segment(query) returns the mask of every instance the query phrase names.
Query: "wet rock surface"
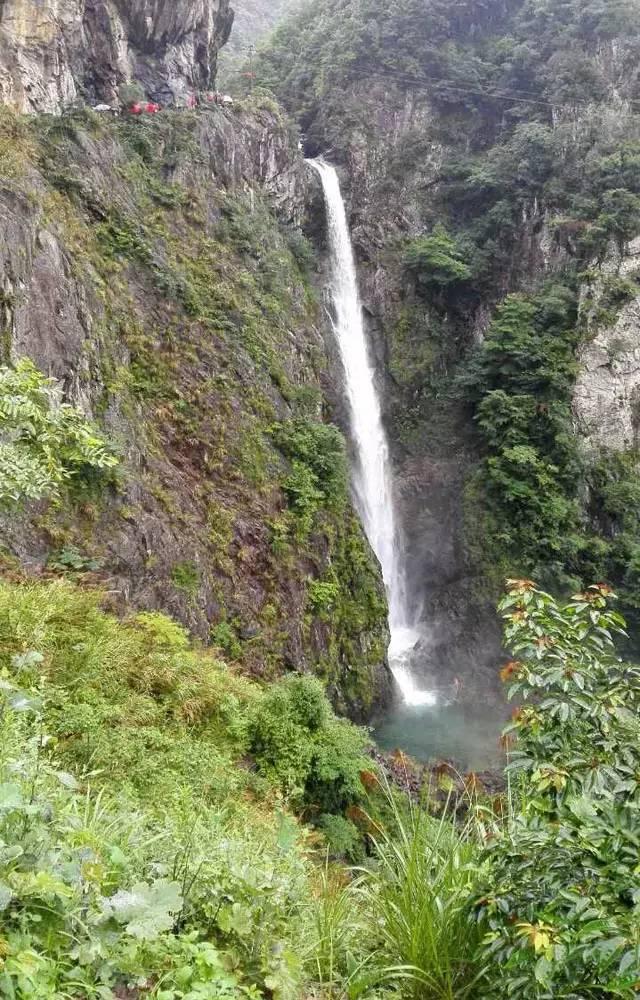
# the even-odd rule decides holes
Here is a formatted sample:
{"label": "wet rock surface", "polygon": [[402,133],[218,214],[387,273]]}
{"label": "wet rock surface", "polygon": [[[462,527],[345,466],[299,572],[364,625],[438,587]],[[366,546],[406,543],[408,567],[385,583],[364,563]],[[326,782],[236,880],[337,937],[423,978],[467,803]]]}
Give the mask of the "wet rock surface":
{"label": "wet rock surface", "polygon": [[597,320],[598,307],[606,291],[607,280],[612,278],[629,282],[629,290],[640,275],[640,237],[622,247],[611,246],[607,259],[595,269],[591,284],[583,287],[583,310],[591,330],[579,354],[581,369],[575,386],[573,407],[576,422],[582,436],[591,448],[600,447],[620,451],[637,448],[640,425],[640,285],[636,295],[629,293],[628,298],[610,320]]}
{"label": "wet rock surface", "polygon": [[506,789],[506,779],[503,771],[498,768],[494,769],[468,772],[453,760],[435,760],[429,763],[419,763],[399,749],[392,752],[383,753],[378,750],[372,750],[371,755],[389,782],[406,791],[415,801],[428,801],[432,807],[452,807],[459,812],[465,812],[472,800],[500,795]]}

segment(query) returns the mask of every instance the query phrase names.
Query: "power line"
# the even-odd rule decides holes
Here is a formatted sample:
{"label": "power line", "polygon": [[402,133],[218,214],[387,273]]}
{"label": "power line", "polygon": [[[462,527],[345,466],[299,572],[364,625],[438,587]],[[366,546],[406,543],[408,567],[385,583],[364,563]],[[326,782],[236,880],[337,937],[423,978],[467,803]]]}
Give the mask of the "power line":
{"label": "power line", "polygon": [[[451,91],[472,96],[477,96],[493,100],[502,100],[534,106],[545,107],[561,110],[565,110],[567,106],[580,107],[604,106],[605,102],[593,102],[585,99],[561,102],[557,101],[551,101],[540,98],[526,98],[518,95],[528,92],[515,90],[511,92],[505,90],[497,91],[491,91],[471,88],[456,81],[447,80],[440,77],[413,74],[381,68],[374,73],[366,72],[355,78],[366,79],[377,76],[391,78],[408,85],[429,86],[436,83]],[[640,112],[624,112],[618,111],[618,118],[637,121],[640,117]],[[629,99],[628,103],[640,105],[640,101]],[[606,106],[617,107],[611,102],[607,102]]]}
{"label": "power line", "polygon": [[[565,107],[568,102],[549,102],[542,98],[537,91],[526,90],[522,88],[511,88],[508,90],[502,87],[501,91],[494,91],[495,96],[510,95],[514,97],[520,99],[521,95],[526,95],[521,99],[533,98],[538,102],[561,106]],[[424,73],[419,74],[382,68],[381,73],[396,73],[400,76],[427,82],[441,82],[455,86],[462,86],[459,81],[444,80],[440,77],[431,75]],[[640,99],[626,98],[626,102],[632,105],[640,105]],[[578,99],[577,103],[582,104],[592,104],[588,99]],[[463,86],[469,86],[467,83]]]}

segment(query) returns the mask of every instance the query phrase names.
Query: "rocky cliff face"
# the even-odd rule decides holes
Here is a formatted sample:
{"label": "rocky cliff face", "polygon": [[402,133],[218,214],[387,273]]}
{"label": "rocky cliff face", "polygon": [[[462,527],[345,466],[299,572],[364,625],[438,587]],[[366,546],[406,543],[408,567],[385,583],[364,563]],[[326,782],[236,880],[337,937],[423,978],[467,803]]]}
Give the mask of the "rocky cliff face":
{"label": "rocky cliff face", "polygon": [[309,251],[296,224],[304,212],[309,177],[284,120],[255,105],[108,123],[87,111],[57,119],[2,117],[0,208],[0,315],[3,361],[29,355],[44,373],[57,379],[65,397],[100,422],[121,457],[119,480],[113,488],[76,497],[60,508],[38,504],[2,520],[3,563],[37,573],[95,574],[108,583],[116,604],[168,611],[251,673],[271,675],[287,669],[312,670],[325,678],[335,703],[360,718],[388,696],[386,608],[378,571],[338,474],[329,491],[313,472],[314,448],[335,441],[321,434],[326,366],[320,312],[306,271]]}
{"label": "rocky cliff face", "polygon": [[0,101],[23,112],[57,112],[77,99],[113,101],[121,84],[138,80],[150,95],[164,102],[181,98],[188,92],[208,87],[215,75],[217,53],[229,36],[233,18],[228,0],[58,0],[44,5],[36,0],[4,0],[0,6]]}
{"label": "rocky cliff face", "polygon": [[583,303],[590,334],[579,353],[580,369],[574,396],[574,412],[580,435],[591,448],[602,448],[621,452],[638,448],[640,425],[640,293],[634,294],[630,283],[625,300],[613,315],[601,317],[599,307],[606,290],[607,279],[637,279],[640,275],[640,238],[636,238],[622,248],[612,246],[604,262],[595,269],[591,283],[583,287]]}

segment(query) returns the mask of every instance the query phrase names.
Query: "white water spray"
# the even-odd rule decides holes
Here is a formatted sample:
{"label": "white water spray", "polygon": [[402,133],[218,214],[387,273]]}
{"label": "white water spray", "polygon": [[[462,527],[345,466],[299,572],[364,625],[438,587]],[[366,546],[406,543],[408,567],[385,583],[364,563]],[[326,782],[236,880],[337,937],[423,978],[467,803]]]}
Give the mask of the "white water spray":
{"label": "white water spray", "polygon": [[353,475],[356,502],[368,539],[380,563],[388,597],[391,640],[389,651],[389,663],[405,702],[412,705],[434,704],[436,699],[431,692],[419,690],[410,673],[410,656],[420,635],[409,614],[406,582],[395,515],[388,444],[382,421],[380,401],[376,390],[375,375],[369,354],[358,287],[355,263],[346,214],[336,170],[322,159],[308,161],[321,177],[326,204],[331,255],[331,293],[335,314],[333,326],[344,370],[351,428],[356,454],[356,464]]}

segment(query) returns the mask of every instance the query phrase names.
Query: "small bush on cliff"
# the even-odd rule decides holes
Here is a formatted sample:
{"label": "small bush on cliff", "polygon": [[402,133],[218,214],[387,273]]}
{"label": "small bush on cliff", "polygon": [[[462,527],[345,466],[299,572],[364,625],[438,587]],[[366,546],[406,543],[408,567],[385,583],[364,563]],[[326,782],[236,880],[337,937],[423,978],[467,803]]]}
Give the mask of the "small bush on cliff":
{"label": "small bush on cliff", "polygon": [[309,582],[307,589],[307,603],[312,614],[316,615],[323,621],[329,621],[332,612],[335,608],[340,598],[340,588],[338,582],[331,580],[313,580]]}
{"label": "small bush on cliff", "polygon": [[513,581],[502,606],[507,644],[517,659],[507,664],[501,673],[509,685],[509,696],[524,701],[507,732],[507,738],[518,737],[509,764],[516,809],[490,851],[490,878],[479,910],[490,926],[485,941],[485,957],[492,971],[485,996],[534,998],[604,996],[635,997],[640,974],[640,891],[637,886],[637,822],[640,803],[640,668],[623,663],[615,651],[614,636],[623,633],[623,619],[606,607],[610,591],[605,585],[592,586],[563,606],[526,580]]}
{"label": "small bush on cliff", "polygon": [[344,440],[338,429],[334,426],[299,418],[295,420],[275,425],[271,431],[274,442],[291,464],[291,470],[283,482],[283,488],[291,511],[296,519],[295,532],[299,540],[304,540],[312,530],[316,515],[323,507],[337,514],[344,508],[348,495],[348,476]]}
{"label": "small bush on cliff", "polygon": [[405,248],[405,264],[415,275],[419,283],[428,286],[437,286],[443,288],[469,280],[472,274],[471,269],[465,259],[464,251],[455,238],[448,233],[443,226],[437,225],[431,234],[415,238]]}
{"label": "small bush on cliff", "polygon": [[59,401],[60,392],[54,380],[46,378],[28,358],[22,358],[14,368],[0,366],[0,505],[6,506],[29,500],[58,499],[65,488],[96,473],[103,473],[117,466],[117,459],[98,431],[77,408]]}
{"label": "small bush on cliff", "polygon": [[336,426],[301,419],[277,425],[273,430],[273,439],[282,452],[290,461],[302,463],[310,469],[313,474],[316,486],[327,503],[339,506],[345,499],[347,488],[347,467],[344,440]]}

